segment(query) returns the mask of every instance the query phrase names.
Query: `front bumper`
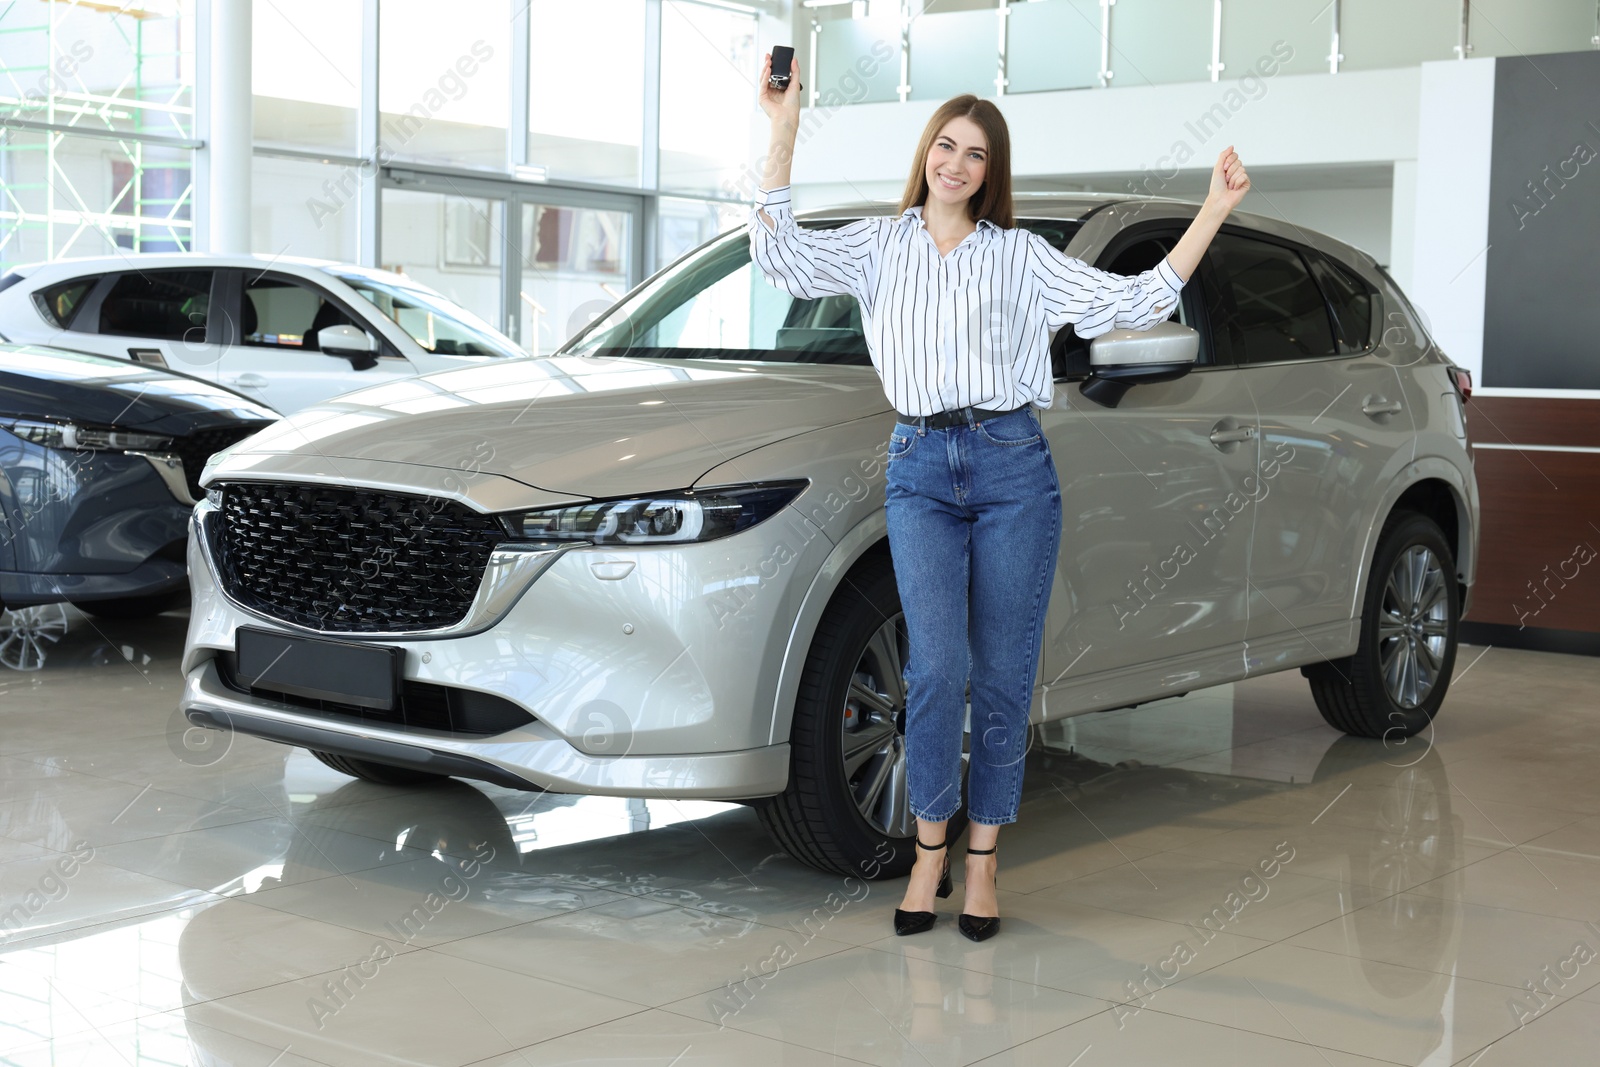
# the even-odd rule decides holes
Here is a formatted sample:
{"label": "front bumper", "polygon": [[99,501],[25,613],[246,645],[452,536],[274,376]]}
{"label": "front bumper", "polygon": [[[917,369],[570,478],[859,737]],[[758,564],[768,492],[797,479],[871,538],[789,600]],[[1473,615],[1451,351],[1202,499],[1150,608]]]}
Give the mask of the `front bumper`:
{"label": "front bumper", "polygon": [[524,788],[621,796],[749,799],[779,794],[788,782],[789,746],[770,744],[778,668],[803,595],[832,544],[793,507],[740,534],[706,543],[621,551],[578,544],[537,566],[505,569],[469,615],[474,624],[430,633],[381,635],[327,634],[402,649],[404,683],[492,694],[526,711],[533,721],[486,737],[324,712],[233,688],[217,658],[235,649],[235,633],[242,624],[306,636],[315,634],[244,608],[223,591],[207,543],[212,504],[201,502],[191,522],[189,564],[192,600],[181,706],[190,720],[314,749]]}
{"label": "front bumper", "polygon": [[215,659],[209,659],[188,674],[180,704],[190,722],[200,726],[227,729],[291,745],[436,773],[479,780],[512,788],[604,795],[730,799],[745,799],[781,793],[787,780],[790,753],[786,744],[745,751],[694,755],[590,757],[536,724],[490,738],[468,741],[417,731],[402,733],[393,730],[361,729],[312,719],[303,708],[236,693],[221,682]]}
{"label": "front bumper", "polygon": [[153,597],[181,591],[188,585],[184,563],[158,557],[147,560],[127,573],[109,574],[43,574],[0,571],[0,603],[9,608],[14,608],[70,601],[74,603],[113,599]]}
{"label": "front bumper", "polygon": [[156,596],[181,590],[186,583],[183,545],[191,506],[174,497],[167,477],[143,455],[112,452],[73,453],[27,442],[0,430],[0,604],[11,608],[53,603]]}

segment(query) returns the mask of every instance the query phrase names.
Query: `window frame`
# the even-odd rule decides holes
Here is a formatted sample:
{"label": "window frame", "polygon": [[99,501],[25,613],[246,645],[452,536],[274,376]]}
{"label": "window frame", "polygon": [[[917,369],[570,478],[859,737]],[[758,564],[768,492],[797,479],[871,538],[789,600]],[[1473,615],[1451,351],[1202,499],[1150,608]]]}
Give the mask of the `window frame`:
{"label": "window frame", "polygon": [[[1327,261],[1331,269],[1341,270],[1362,282],[1371,292],[1373,308],[1366,347],[1359,351],[1300,357],[1292,359],[1250,362],[1239,362],[1230,358],[1227,365],[1238,368],[1288,366],[1328,361],[1352,359],[1373,354],[1381,338],[1384,309],[1381,290],[1342,259],[1315,246],[1237,224],[1224,223],[1217,236],[1226,235],[1273,245],[1292,251],[1299,256],[1314,287],[1321,297],[1330,333],[1337,347],[1337,322],[1328,293],[1312,269],[1311,260],[1319,256]],[[1214,260],[1215,241],[1207,247],[1202,260],[1219,284],[1226,274]],[[1228,356],[1234,355],[1230,338]]]}
{"label": "window frame", "polygon": [[229,275],[223,290],[227,311],[227,335],[220,343],[244,352],[272,351],[306,353],[337,359],[348,358],[301,346],[251,344],[246,342],[242,328],[246,286],[244,275],[250,272],[252,282],[263,279],[299,285],[312,291],[336,307],[354,322],[359,322],[366,333],[377,339],[380,348],[373,354],[380,359],[393,359],[409,363],[406,357],[389,337],[375,324],[370,316],[364,314],[349,301],[313,280],[294,273],[278,270],[255,271],[245,268],[221,268],[218,272]]}
{"label": "window frame", "polygon": [[[1376,350],[1381,339],[1383,311],[1381,289],[1340,258],[1319,248],[1304,246],[1301,254],[1310,253],[1309,259],[1319,259],[1328,270],[1346,275],[1367,289],[1371,308],[1368,333],[1365,346],[1357,351],[1337,354],[1341,356],[1356,356],[1370,354]],[[1318,278],[1314,266],[1308,262],[1308,266],[1312,266],[1312,279],[1322,291],[1332,323],[1337,324],[1338,319],[1333,306],[1333,301],[1326,288]],[[1338,335],[1336,330],[1335,339],[1337,345]]]}
{"label": "window frame", "polygon": [[[109,291],[106,281],[108,275],[102,272],[75,276],[47,283],[34,289],[30,294],[35,307],[48,327],[68,332],[98,334],[98,297],[103,291]],[[48,306],[46,294],[81,282],[89,282],[88,288],[65,322],[56,319]],[[83,320],[86,312],[92,305],[95,309],[94,319],[97,329],[88,330],[74,325]]]}

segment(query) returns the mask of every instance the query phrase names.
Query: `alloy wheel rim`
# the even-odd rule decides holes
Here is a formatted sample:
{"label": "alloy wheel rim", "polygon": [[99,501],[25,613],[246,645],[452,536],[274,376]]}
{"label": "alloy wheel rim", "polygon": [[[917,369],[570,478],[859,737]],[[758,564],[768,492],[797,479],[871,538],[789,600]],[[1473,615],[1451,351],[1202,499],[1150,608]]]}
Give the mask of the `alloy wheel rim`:
{"label": "alloy wheel rim", "polygon": [[1387,578],[1378,618],[1378,655],[1387,695],[1397,706],[1408,710],[1417,708],[1428,698],[1443,669],[1448,645],[1449,609],[1446,581],[1439,558],[1425,545],[1412,545],[1398,556]]}
{"label": "alloy wheel rim", "polygon": [[68,620],[64,608],[57,603],[0,611],[0,664],[17,671],[36,671],[42,668],[50,650],[68,630]]}
{"label": "alloy wheel rim", "polygon": [[895,838],[913,838],[916,822],[909,805],[904,728],[907,688],[905,670],[909,649],[903,613],[894,613],[866,641],[851,676],[842,711],[840,749],[846,787],[861,816],[876,831]]}

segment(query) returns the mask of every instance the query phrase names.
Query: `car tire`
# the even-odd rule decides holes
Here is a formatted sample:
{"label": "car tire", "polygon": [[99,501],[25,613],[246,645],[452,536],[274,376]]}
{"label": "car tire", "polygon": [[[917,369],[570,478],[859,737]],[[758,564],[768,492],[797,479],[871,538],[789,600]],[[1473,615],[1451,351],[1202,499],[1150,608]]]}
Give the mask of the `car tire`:
{"label": "car tire", "polygon": [[1383,524],[1375,551],[1362,609],[1360,642],[1354,655],[1302,668],[1320,712],[1330,725],[1352,736],[1386,739],[1411,737],[1429,725],[1445,698],[1456,655],[1460,605],[1453,554],[1438,525],[1420,513],[1398,510]]}
{"label": "car tire", "polygon": [[189,594],[187,590],[176,591],[148,596],[78,601],[72,601],[73,606],[83,613],[106,620],[129,620],[153,617],[187,604]]}
{"label": "car tire", "polygon": [[[904,661],[903,614],[891,562],[886,554],[870,558],[853,570],[820,619],[801,677],[790,737],[791,765],[787,789],[756,807],[761,824],[790,856],[817,869],[871,880],[905,876],[914,864],[916,821],[909,813],[904,774],[904,677],[893,678]],[[964,772],[962,806],[947,824],[946,841],[953,843],[967,825]],[[866,685],[881,697],[875,706],[864,705],[859,694]],[[846,736],[855,737],[850,769],[845,764]]]}
{"label": "car tire", "polygon": [[310,749],[314,757],[329,767],[355,778],[381,785],[416,785],[449,780],[448,776]]}

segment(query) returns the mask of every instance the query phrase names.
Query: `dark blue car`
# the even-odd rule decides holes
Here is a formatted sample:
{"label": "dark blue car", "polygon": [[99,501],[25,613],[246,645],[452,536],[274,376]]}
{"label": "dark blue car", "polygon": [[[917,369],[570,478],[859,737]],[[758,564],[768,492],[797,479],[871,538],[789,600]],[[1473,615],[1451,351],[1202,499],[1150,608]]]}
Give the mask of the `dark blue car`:
{"label": "dark blue car", "polygon": [[278,412],[216,384],[158,367],[54,348],[0,343],[0,609],[13,610],[70,602],[87,613],[113,619],[154,615],[183,603],[187,596],[185,553],[188,516],[201,492],[197,480],[208,457],[279,419]]}

